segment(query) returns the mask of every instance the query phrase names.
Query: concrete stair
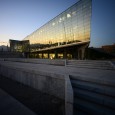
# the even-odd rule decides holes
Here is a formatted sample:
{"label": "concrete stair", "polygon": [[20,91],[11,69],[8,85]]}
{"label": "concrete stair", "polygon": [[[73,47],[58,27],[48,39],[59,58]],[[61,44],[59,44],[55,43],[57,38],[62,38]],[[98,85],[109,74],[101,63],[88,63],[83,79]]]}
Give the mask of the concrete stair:
{"label": "concrete stair", "polygon": [[95,81],[91,80],[88,81],[88,78],[87,80],[83,79],[77,78],[77,76],[70,75],[70,78],[72,85],[74,93],[74,106],[73,104],[74,110],[74,115],[84,115],[88,114],[103,115],[103,114],[106,115],[115,115],[115,85],[109,84],[111,85],[107,84],[109,85],[102,83],[104,82],[98,82],[98,80]]}
{"label": "concrete stair", "polygon": [[115,70],[115,66],[110,62],[112,61],[104,61],[90,60],[68,60],[67,63],[67,67],[72,67],[81,68],[85,68],[98,69],[102,69],[111,70]]}

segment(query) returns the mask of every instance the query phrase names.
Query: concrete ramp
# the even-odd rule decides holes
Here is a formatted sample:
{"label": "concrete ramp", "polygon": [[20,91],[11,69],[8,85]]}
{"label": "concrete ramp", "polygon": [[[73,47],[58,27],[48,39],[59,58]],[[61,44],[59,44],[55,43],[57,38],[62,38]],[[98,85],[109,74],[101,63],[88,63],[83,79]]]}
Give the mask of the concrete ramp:
{"label": "concrete ramp", "polygon": [[11,96],[1,89],[0,90],[0,115],[38,115],[36,114],[32,111],[26,107],[18,101]]}

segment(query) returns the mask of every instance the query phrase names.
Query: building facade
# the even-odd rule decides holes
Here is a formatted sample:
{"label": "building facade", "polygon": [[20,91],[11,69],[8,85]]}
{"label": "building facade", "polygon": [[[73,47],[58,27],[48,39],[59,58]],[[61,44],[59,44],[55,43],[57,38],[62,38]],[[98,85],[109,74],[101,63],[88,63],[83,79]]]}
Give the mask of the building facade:
{"label": "building facade", "polygon": [[29,40],[17,41],[19,40],[11,40],[10,38],[9,42],[10,46],[10,51],[13,52],[24,52],[25,53],[30,52],[30,45]]}
{"label": "building facade", "polygon": [[81,0],[60,14],[44,25],[38,29],[28,36],[23,39],[25,40],[29,40],[30,42],[30,57],[45,58],[69,58],[84,59],[85,57],[85,48],[88,47],[90,40],[91,22],[92,3],[92,0]]}
{"label": "building facade", "polygon": [[105,52],[110,53],[115,55],[115,44],[111,45],[108,45],[102,46],[102,48]]}
{"label": "building facade", "polygon": [[8,43],[6,42],[0,42],[0,52],[7,51],[9,50],[8,45]]}

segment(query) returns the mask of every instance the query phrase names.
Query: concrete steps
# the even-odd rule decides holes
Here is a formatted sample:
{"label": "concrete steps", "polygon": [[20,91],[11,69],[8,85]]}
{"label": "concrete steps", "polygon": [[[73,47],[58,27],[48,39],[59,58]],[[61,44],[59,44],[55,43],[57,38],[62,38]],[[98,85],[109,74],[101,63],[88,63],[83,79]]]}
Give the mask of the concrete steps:
{"label": "concrete steps", "polygon": [[115,113],[115,86],[111,84],[109,86],[109,82],[108,84],[101,83],[103,82],[98,82],[98,80],[94,81],[90,80],[89,81],[84,79],[77,78],[77,76],[72,76],[71,74],[70,78],[72,85],[74,93],[74,115],[90,114],[103,115],[103,114],[106,115],[110,115],[108,114],[114,115]]}
{"label": "concrete steps", "polygon": [[77,89],[86,90],[91,92],[98,93],[105,95],[111,96],[115,97],[115,92],[112,91],[114,91],[114,87],[110,86],[112,87],[105,86],[107,85],[102,85],[98,83],[98,84],[93,82],[80,80],[76,79],[78,80],[73,79],[75,80],[71,79],[72,86]]}
{"label": "concrete steps", "polygon": [[[82,110],[85,114],[86,115],[86,114],[97,115],[115,115],[115,114],[114,110],[108,109],[107,108],[97,104],[91,102],[86,100],[84,100],[80,98],[77,98],[73,101],[75,101],[74,105],[74,109],[80,109],[78,110],[82,112]],[[78,114],[76,110],[76,114],[75,112],[74,115],[80,115],[82,114]]]}
{"label": "concrete steps", "polygon": [[109,61],[102,61],[88,60],[68,60],[67,62],[67,66],[70,67],[82,68],[86,68],[99,69],[113,70],[115,70],[114,64],[113,66],[112,63]]}

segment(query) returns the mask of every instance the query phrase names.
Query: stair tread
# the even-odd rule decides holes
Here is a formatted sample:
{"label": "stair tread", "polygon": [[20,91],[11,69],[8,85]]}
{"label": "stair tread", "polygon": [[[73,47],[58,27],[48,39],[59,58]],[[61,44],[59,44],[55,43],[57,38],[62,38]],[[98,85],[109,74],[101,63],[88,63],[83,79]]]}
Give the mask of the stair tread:
{"label": "stair tread", "polygon": [[114,96],[115,98],[115,88],[114,87],[110,87],[98,84],[98,83],[87,82],[78,80],[71,80],[72,86],[75,88],[84,89],[85,90],[92,91],[96,93],[105,94],[105,95]]}
{"label": "stair tread", "polygon": [[[89,76],[85,77],[87,76],[82,74],[81,75],[77,75],[77,76],[73,74],[71,76],[70,74],[70,79],[76,80],[80,80],[86,82],[90,82],[100,84],[111,87],[115,87],[115,81],[109,78],[106,78],[106,79],[102,77],[97,77]],[[111,78],[113,78],[112,76]]]}
{"label": "stair tread", "polygon": [[103,69],[114,70],[115,69],[111,64],[109,61],[103,61],[99,60],[101,61],[88,60],[84,61],[86,60],[71,60],[67,61],[67,66],[69,67],[73,67],[86,68],[99,69]]}
{"label": "stair tread", "polygon": [[92,102],[103,105],[103,106],[107,106],[111,108],[114,108],[115,110],[115,98],[113,97],[108,96],[99,94],[97,93],[91,92],[86,90],[82,90],[77,88],[75,89],[74,90],[74,97],[77,98],[78,97]]}
{"label": "stair tread", "polygon": [[104,115],[109,114],[114,115],[115,114],[115,110],[106,108],[106,107],[101,106],[98,104],[93,103],[79,98],[75,98],[74,103],[74,109],[80,109],[88,113],[93,114],[106,114]]}
{"label": "stair tread", "polygon": [[71,67],[81,68],[85,68],[98,69],[105,69],[110,70],[114,70],[114,68],[112,67],[102,67],[90,66],[83,66],[79,65],[81,66],[77,65],[78,66],[74,65],[68,65],[66,66]]}

